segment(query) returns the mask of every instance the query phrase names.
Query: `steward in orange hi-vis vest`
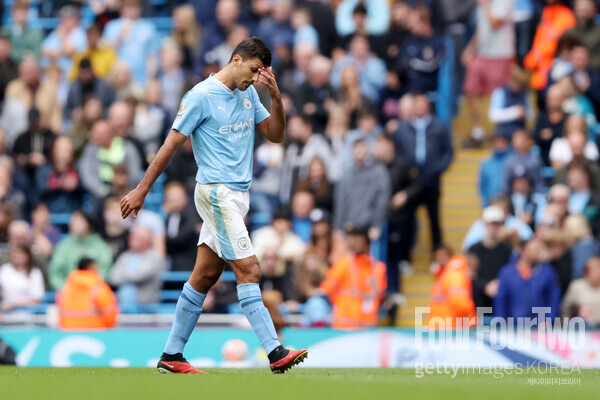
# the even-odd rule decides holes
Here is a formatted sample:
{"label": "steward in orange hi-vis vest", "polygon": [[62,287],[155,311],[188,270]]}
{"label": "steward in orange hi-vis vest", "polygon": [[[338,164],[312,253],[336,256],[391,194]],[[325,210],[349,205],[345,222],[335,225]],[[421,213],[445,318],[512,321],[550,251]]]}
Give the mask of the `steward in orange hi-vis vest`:
{"label": "steward in orange hi-vis vest", "polygon": [[368,254],[361,254],[342,257],[331,268],[328,272],[326,278],[321,285],[321,291],[328,296],[333,306],[333,316],[332,327],[339,329],[357,329],[375,326],[378,321],[378,312],[381,301],[385,294],[385,290],[387,286],[386,267],[384,263],[377,261]]}
{"label": "steward in orange hi-vis vest", "polygon": [[95,262],[89,259],[82,259],[79,264],[79,269],[70,273],[65,284],[61,290],[57,292],[56,301],[59,311],[59,327],[65,329],[88,329],[111,328],[116,325],[119,312],[115,295],[95,269]]}
{"label": "steward in orange hi-vis vest", "polygon": [[524,67],[532,73],[530,84],[533,89],[538,90],[544,89],[548,81],[548,75],[552,67],[556,53],[558,42],[566,30],[575,26],[577,21],[573,12],[569,7],[559,4],[544,6],[542,17],[536,31],[532,47],[530,51],[524,59]]}
{"label": "steward in orange hi-vis vest", "polygon": [[466,326],[474,326],[476,323],[476,317],[475,306],[472,297],[472,286],[467,259],[464,255],[458,255],[453,257],[443,266],[436,272],[437,278],[431,290],[431,298],[429,304],[431,310],[428,319],[428,324],[430,329],[441,329],[438,323],[431,323],[432,319],[438,317],[443,319],[445,329],[465,327],[462,323],[462,318],[469,318],[469,322]]}

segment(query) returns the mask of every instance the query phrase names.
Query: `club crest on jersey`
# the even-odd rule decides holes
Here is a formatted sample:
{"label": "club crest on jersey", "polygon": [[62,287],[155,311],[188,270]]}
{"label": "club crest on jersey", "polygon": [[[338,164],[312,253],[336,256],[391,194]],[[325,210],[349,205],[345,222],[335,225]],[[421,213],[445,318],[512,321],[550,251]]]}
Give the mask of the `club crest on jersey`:
{"label": "club crest on jersey", "polygon": [[249,239],[247,238],[240,238],[238,241],[238,247],[242,250],[248,250],[249,246]]}
{"label": "club crest on jersey", "polygon": [[252,107],[252,103],[248,98],[244,98],[243,103],[245,108],[247,109],[251,109]]}

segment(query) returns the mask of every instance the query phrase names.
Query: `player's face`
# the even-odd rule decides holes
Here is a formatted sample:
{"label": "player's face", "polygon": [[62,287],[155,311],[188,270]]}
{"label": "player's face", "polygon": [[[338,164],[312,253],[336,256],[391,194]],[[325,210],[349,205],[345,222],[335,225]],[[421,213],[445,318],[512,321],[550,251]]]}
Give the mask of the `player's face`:
{"label": "player's face", "polygon": [[253,58],[245,60],[236,55],[234,58],[234,81],[237,88],[242,91],[248,90],[249,86],[258,81],[260,72],[260,69],[264,67],[263,63],[257,58]]}

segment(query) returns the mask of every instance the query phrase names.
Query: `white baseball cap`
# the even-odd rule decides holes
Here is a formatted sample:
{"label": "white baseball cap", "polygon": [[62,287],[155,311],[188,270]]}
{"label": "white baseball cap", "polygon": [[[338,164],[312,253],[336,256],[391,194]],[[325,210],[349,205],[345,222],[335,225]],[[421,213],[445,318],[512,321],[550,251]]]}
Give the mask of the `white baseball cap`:
{"label": "white baseball cap", "polygon": [[484,223],[503,223],[505,219],[505,215],[503,210],[497,206],[489,206],[483,210],[482,219]]}

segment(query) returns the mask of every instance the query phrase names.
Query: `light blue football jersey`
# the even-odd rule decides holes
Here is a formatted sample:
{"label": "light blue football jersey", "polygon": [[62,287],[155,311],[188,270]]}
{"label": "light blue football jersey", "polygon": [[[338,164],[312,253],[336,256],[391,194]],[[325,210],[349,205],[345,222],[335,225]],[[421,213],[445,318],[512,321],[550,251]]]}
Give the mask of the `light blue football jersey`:
{"label": "light blue football jersey", "polygon": [[196,85],[183,98],[172,128],[191,138],[194,156],[198,167],[196,181],[202,184],[221,183],[233,190],[248,191],[252,180],[255,125],[271,116],[260,101],[255,88],[251,86],[245,91],[231,90],[212,75]]}

